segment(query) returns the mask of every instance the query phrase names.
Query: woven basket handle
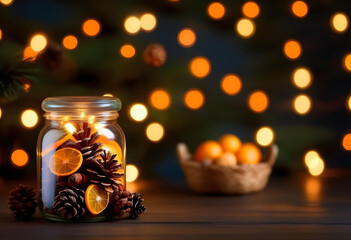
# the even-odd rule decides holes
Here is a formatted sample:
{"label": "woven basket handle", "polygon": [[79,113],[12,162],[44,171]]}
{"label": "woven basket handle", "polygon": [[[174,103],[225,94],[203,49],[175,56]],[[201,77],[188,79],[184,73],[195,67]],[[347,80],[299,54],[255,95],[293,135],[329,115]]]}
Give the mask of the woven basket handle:
{"label": "woven basket handle", "polygon": [[276,144],[271,145],[268,149],[268,151],[263,162],[267,162],[270,166],[273,166],[275,162],[279,152],[279,148],[278,147]]}
{"label": "woven basket handle", "polygon": [[188,149],[188,148],[185,143],[178,143],[176,149],[179,160],[182,162],[190,160],[192,156],[191,155]]}

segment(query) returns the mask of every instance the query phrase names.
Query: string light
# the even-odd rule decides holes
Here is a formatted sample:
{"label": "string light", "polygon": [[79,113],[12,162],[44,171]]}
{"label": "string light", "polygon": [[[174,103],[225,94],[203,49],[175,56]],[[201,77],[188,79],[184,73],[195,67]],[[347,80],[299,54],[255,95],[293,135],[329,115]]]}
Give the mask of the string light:
{"label": "string light", "polygon": [[311,85],[312,81],[312,75],[310,70],[304,67],[300,67],[298,68],[297,68],[293,71],[292,78],[293,83],[297,88],[304,89],[308,88]]}
{"label": "string light", "polygon": [[195,77],[201,79],[207,77],[211,70],[211,65],[209,61],[206,57],[196,57],[192,59],[189,65],[189,69],[191,74]]}
{"label": "string light", "polygon": [[93,37],[99,34],[101,27],[99,21],[96,19],[88,19],[84,21],[82,25],[82,30],[84,34],[90,37]]}
{"label": "string light", "polygon": [[343,137],[342,144],[343,148],[348,151],[350,151],[351,149],[351,134],[349,134],[351,133],[347,134]]}
{"label": "string light", "polygon": [[300,115],[304,115],[308,113],[311,109],[312,102],[311,101],[310,97],[304,94],[302,94],[297,96],[296,96],[293,101],[293,108],[296,113]]}
{"label": "string light", "polygon": [[210,4],[209,5],[207,9],[207,12],[210,18],[215,19],[213,20],[218,20],[222,18],[225,14],[226,9],[225,8],[223,4],[219,2],[213,2]]}
{"label": "string light", "polygon": [[67,131],[71,134],[77,131],[77,130],[73,124],[71,123],[67,123],[64,125]]}
{"label": "string light", "polygon": [[120,50],[121,55],[126,58],[132,58],[135,54],[135,49],[132,45],[128,44],[126,44],[122,46]]}
{"label": "string light", "polygon": [[274,134],[273,130],[269,127],[265,126],[267,127],[261,127],[256,133],[256,140],[259,145],[264,146],[264,147],[269,145],[273,142],[274,138]]}
{"label": "string light", "polygon": [[113,94],[109,93],[107,93],[102,96],[106,97],[114,97]]}
{"label": "string light", "polygon": [[177,39],[179,44],[180,45],[184,47],[188,48],[194,45],[196,41],[196,35],[194,31],[190,28],[185,28],[180,31],[179,31]]}
{"label": "string light", "polygon": [[167,109],[170,105],[171,101],[170,96],[167,91],[160,89],[159,89],[152,92],[150,98],[151,105],[157,109],[162,110],[163,110]]}
{"label": "string light", "polygon": [[29,46],[27,46],[23,51],[23,60],[27,59],[26,60],[34,61],[36,58],[38,54],[39,53],[35,51]]}
{"label": "string light", "polygon": [[137,17],[133,16],[129,16],[125,21],[124,23],[124,27],[127,32],[131,34],[135,34],[138,33],[141,27],[140,25],[140,21]]}
{"label": "string light", "polygon": [[78,43],[78,42],[77,38],[73,35],[67,35],[63,38],[62,43],[63,45],[66,49],[71,50],[75,49],[77,47]]}
{"label": "string light", "polygon": [[2,38],[2,31],[0,27],[0,41]]}
{"label": "string light", "polygon": [[240,19],[239,19],[236,24],[236,30],[239,35],[244,38],[248,38],[252,36],[255,32],[255,26],[254,22],[250,19],[244,18]]}
{"label": "string light", "polygon": [[251,93],[248,98],[248,104],[251,110],[257,113],[261,113],[265,111],[268,107],[269,103],[269,101],[268,97],[265,92],[261,91],[256,91],[252,93]]}
{"label": "string light", "polygon": [[28,164],[29,159],[28,155],[26,151],[22,149],[17,149],[13,151],[11,155],[11,160],[12,164],[18,167],[22,167]]}
{"label": "string light", "polygon": [[303,1],[295,1],[292,5],[291,9],[293,14],[297,17],[300,18],[302,18],[306,16],[308,12],[308,5]]}
{"label": "string light", "polygon": [[334,32],[339,33],[341,33],[345,32],[348,28],[349,22],[347,15],[345,13],[339,12],[340,13],[335,13],[335,14],[331,16],[330,22],[330,26]]}
{"label": "string light", "polygon": [[133,104],[130,109],[130,115],[132,119],[138,122],[145,120],[148,114],[148,110],[147,110],[146,106],[140,103],[135,103],[137,104]]}
{"label": "string light", "polygon": [[313,165],[312,161],[313,163],[314,159],[320,158],[319,154],[314,150],[309,150],[309,151],[305,153],[304,160],[306,166],[309,167],[312,163]]}
{"label": "string light", "polygon": [[324,162],[320,156],[319,153],[314,150],[311,150],[307,152],[304,157],[304,161],[305,163],[308,168],[310,174],[314,176],[317,176],[321,174],[324,170]]}
{"label": "string light", "polygon": [[319,159],[316,159],[315,165],[313,167],[309,167],[308,169],[310,174],[314,176],[319,176],[323,172],[325,167],[324,162],[321,158],[317,158]]}
{"label": "string light", "polygon": [[127,165],[126,166],[126,181],[129,183],[133,182],[138,178],[139,174],[138,168],[135,165],[129,164]]}
{"label": "string light", "polygon": [[295,40],[289,40],[285,42],[284,47],[284,53],[287,58],[294,60],[300,57],[302,50],[302,48],[299,42]]}
{"label": "string light", "polygon": [[24,111],[23,112],[21,116],[21,120],[23,125],[28,128],[33,128],[38,122],[38,117],[37,113],[33,110],[32,109],[28,109]]}
{"label": "string light", "polygon": [[0,0],[0,3],[4,5],[5,6],[9,6],[13,4],[14,0]]}
{"label": "string light", "polygon": [[193,110],[196,110],[202,107],[204,103],[205,99],[204,95],[203,94],[200,90],[196,89],[192,89],[188,91],[187,91],[184,97],[184,102],[187,107]]}
{"label": "string light", "polygon": [[242,87],[242,84],[240,79],[237,75],[233,74],[226,74],[222,79],[221,83],[221,87],[222,91],[228,95],[235,95],[239,93]]}
{"label": "string light", "polygon": [[140,19],[140,27],[145,31],[149,32],[155,29],[157,23],[157,19],[156,18],[153,14],[149,13],[145,13],[147,14],[142,15]]}
{"label": "string light", "polygon": [[342,65],[344,69],[345,70],[349,72],[351,72],[351,53],[347,53],[347,55],[346,53],[343,59]]}
{"label": "string light", "polygon": [[162,125],[159,123],[155,122],[150,124],[149,124],[146,129],[146,135],[149,140],[154,142],[158,142],[159,141],[163,138],[164,134],[164,129]]}
{"label": "string light", "polygon": [[30,46],[34,52],[39,52],[43,50],[44,50],[47,45],[47,41],[46,37],[42,34],[37,34],[33,36],[30,41]]}
{"label": "string light", "polygon": [[246,2],[242,7],[242,11],[243,15],[249,18],[254,18],[258,17],[258,16],[260,12],[260,8],[259,6],[256,2],[252,1],[248,1],[250,2]]}

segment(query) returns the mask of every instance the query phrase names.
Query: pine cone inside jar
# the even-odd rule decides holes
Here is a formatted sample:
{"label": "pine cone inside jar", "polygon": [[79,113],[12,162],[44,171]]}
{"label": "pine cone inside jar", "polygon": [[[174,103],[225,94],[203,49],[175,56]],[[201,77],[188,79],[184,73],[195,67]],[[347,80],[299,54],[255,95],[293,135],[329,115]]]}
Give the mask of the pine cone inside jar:
{"label": "pine cone inside jar", "polygon": [[133,204],[130,211],[130,218],[134,219],[138,217],[143,213],[147,210],[146,209],[143,203],[144,199],[142,199],[139,193],[133,193],[132,196],[133,194],[132,202]]}
{"label": "pine cone inside jar", "polygon": [[25,220],[30,218],[35,212],[37,205],[36,199],[36,195],[35,191],[31,187],[24,185],[21,184],[16,188],[10,191],[8,203],[9,208],[12,212],[15,217],[20,220]]}
{"label": "pine cone inside jar", "polygon": [[114,195],[113,204],[113,208],[114,212],[118,217],[122,217],[123,216],[127,213],[129,213],[131,212],[131,208],[133,205],[133,195],[128,191],[124,191],[119,194],[121,195]]}
{"label": "pine cone inside jar", "polygon": [[85,192],[82,190],[75,187],[70,187],[62,190],[56,195],[53,208],[54,208],[54,212],[58,215],[64,218],[71,219],[77,219],[84,215],[86,213],[85,196]]}

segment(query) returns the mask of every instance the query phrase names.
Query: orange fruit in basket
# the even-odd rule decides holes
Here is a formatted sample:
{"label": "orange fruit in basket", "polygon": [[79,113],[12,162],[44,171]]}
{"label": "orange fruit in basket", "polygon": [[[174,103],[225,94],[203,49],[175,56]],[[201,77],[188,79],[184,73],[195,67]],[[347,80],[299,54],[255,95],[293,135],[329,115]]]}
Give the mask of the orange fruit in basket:
{"label": "orange fruit in basket", "polygon": [[238,152],[241,147],[241,143],[240,139],[236,136],[232,134],[225,134],[218,141],[222,148],[224,152],[230,152],[234,153]]}
{"label": "orange fruit in basket", "polygon": [[102,144],[102,149],[106,150],[111,152],[111,154],[115,154],[117,155],[116,158],[119,162],[121,162],[123,158],[123,155],[122,150],[119,144],[113,140],[108,140],[106,136],[101,135],[96,141],[97,142],[101,142]]}
{"label": "orange fruit in basket", "polygon": [[260,162],[261,158],[261,152],[259,148],[255,145],[252,143],[243,143],[241,148],[237,154],[238,163],[241,164],[256,164]]}
{"label": "orange fruit in basket", "polygon": [[195,152],[194,157],[195,160],[199,162],[206,160],[204,159],[209,159],[213,161],[221,156],[223,152],[221,147],[216,141],[208,140],[199,145]]}
{"label": "orange fruit in basket", "polygon": [[235,153],[229,152],[224,152],[221,157],[218,158],[215,162],[216,164],[228,167],[229,166],[233,166],[237,165],[237,157],[233,154]]}
{"label": "orange fruit in basket", "polygon": [[88,209],[91,213],[95,215],[101,213],[107,206],[109,202],[109,198],[108,193],[103,186],[94,184],[92,184],[88,186],[88,187],[85,194],[85,202]]}
{"label": "orange fruit in basket", "polygon": [[76,149],[72,148],[62,148],[55,152],[50,159],[49,163],[49,167],[51,171],[51,172],[58,176],[66,176],[70,175],[78,170],[81,166],[83,161],[83,157],[80,151]]}

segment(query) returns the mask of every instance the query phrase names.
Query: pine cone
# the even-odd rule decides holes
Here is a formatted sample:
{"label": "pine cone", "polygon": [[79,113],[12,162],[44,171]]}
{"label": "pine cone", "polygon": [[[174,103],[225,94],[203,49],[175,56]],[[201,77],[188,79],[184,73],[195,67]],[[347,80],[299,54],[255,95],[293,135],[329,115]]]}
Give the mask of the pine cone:
{"label": "pine cone", "polygon": [[125,214],[131,212],[131,208],[133,205],[133,195],[128,191],[124,191],[119,195],[115,195],[113,206],[114,212],[118,217],[122,217]]}
{"label": "pine cone", "polygon": [[35,191],[31,187],[24,185],[21,184],[16,188],[10,191],[8,203],[9,208],[17,219],[23,220],[28,219],[35,213],[35,211],[37,204],[36,199],[36,195]]}
{"label": "pine cone", "polygon": [[63,190],[59,191],[60,192],[56,195],[53,208],[55,213],[60,216],[69,219],[77,219],[82,216],[86,213],[85,202],[85,192],[82,190],[75,187],[70,187]]}
{"label": "pine cone", "polygon": [[86,174],[90,181],[95,184],[101,184],[105,188],[107,192],[112,193],[114,188],[118,187],[120,183],[115,179],[121,177],[125,174],[116,172],[121,169],[121,165],[116,158],[116,154],[112,154],[108,151],[104,150],[100,155],[102,159],[98,158],[91,160],[86,163]]}
{"label": "pine cone", "polygon": [[133,204],[130,211],[130,218],[134,219],[138,217],[143,213],[144,213],[146,209],[144,205],[143,204],[144,199],[142,199],[139,193],[133,193],[133,197],[132,200]]}

